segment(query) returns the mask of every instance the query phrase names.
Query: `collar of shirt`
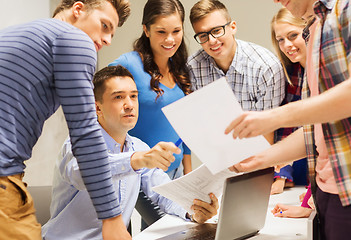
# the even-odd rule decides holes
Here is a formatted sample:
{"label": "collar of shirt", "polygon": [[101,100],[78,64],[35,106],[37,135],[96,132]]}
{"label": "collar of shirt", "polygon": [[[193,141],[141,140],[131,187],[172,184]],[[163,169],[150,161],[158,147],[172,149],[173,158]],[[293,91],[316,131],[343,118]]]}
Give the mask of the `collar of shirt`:
{"label": "collar of shirt", "polygon": [[239,40],[235,40],[236,42],[236,48],[234,57],[230,66],[230,68],[232,68],[238,72],[238,73],[243,74],[243,62],[247,61],[247,60],[243,55],[244,49],[243,51],[242,42]]}
{"label": "collar of shirt", "polygon": [[309,40],[310,34],[309,27],[310,29],[311,25],[315,22],[316,17],[312,17],[308,22],[306,26],[303,30],[302,36],[306,43],[307,44]]}
{"label": "collar of shirt", "polygon": [[317,16],[323,21],[324,21],[327,11],[331,11],[335,4],[337,0],[318,0],[314,5],[314,11]]}
{"label": "collar of shirt", "polygon": [[[104,139],[109,153],[120,153],[120,144],[115,141],[101,126],[102,135]],[[133,147],[133,143],[132,139],[128,133],[126,136],[125,143],[123,148],[123,152],[127,152],[135,149]]]}

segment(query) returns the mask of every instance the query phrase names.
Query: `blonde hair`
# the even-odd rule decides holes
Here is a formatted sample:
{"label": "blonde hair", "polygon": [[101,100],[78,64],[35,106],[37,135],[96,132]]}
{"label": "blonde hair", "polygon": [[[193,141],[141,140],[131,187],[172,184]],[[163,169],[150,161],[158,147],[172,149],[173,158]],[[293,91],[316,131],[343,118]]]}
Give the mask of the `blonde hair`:
{"label": "blonde hair", "polygon": [[301,18],[298,18],[291,14],[291,12],[284,7],[279,10],[275,16],[273,16],[271,23],[271,37],[272,43],[276,53],[282,64],[284,71],[284,72],[289,83],[291,84],[290,78],[288,75],[287,71],[287,67],[288,67],[293,64],[289,59],[280,49],[279,44],[276,38],[276,33],[274,28],[276,23],[285,23],[293,25],[298,27],[305,28],[307,24],[306,21]]}
{"label": "blonde hair", "polygon": [[232,20],[227,9],[224,4],[217,0],[200,0],[191,8],[190,15],[190,20],[191,24],[193,24],[207,16],[209,14],[215,11],[221,11],[228,22]]}

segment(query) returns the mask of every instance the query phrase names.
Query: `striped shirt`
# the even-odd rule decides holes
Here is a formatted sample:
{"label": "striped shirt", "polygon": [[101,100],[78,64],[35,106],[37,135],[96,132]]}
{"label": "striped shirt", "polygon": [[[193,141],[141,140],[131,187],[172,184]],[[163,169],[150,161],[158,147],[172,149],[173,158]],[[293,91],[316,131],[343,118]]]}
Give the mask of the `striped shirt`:
{"label": "striped shirt", "polygon": [[[349,78],[348,66],[351,61],[351,44],[348,43],[351,38],[351,33],[349,29],[351,25],[351,9],[348,0],[340,0],[334,9],[334,6],[337,1],[333,0],[319,0],[314,7],[314,11],[318,17],[316,29],[313,38],[313,69],[306,71],[314,71],[317,77],[319,86],[320,93],[325,91],[344,81],[350,81]],[[347,206],[351,205],[351,118],[346,118],[336,122],[322,124],[325,141],[338,190],[339,197],[343,206]],[[304,128],[310,175],[314,178],[315,174],[316,163],[318,155],[315,148],[314,129],[314,125],[306,125]],[[304,83],[303,92],[303,98],[309,97],[311,93],[306,83]]]}
{"label": "striped shirt", "polygon": [[78,160],[82,176],[94,205],[99,218],[103,219],[115,216],[121,213],[117,199],[113,188],[106,146],[96,119],[95,106],[91,80],[95,70],[96,62],[96,52],[93,42],[85,33],[69,24],[55,19],[43,19],[20,25],[10,27],[0,31],[0,116],[1,120],[0,129],[0,176],[6,176],[24,172],[25,166],[24,161],[31,157],[33,147],[41,134],[44,122],[48,118],[62,105],[69,130],[74,155]]}
{"label": "striped shirt", "polygon": [[197,90],[222,77],[226,77],[227,81],[231,87],[238,101],[245,111],[260,111],[273,108],[278,107],[284,98],[285,82],[285,76],[280,61],[268,50],[258,45],[240,40],[236,40],[237,46],[234,58],[226,74],[217,66],[213,58],[202,49],[189,57],[188,62],[193,90]]}

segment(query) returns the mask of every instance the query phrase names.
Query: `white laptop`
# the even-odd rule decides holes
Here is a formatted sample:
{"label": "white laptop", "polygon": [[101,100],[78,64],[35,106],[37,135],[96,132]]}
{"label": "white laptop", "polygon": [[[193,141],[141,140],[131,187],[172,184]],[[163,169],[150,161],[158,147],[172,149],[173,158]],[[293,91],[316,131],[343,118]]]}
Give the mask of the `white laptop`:
{"label": "white laptop", "polygon": [[177,232],[158,239],[174,240],[187,239],[199,239],[204,240],[209,239],[222,240],[245,239],[255,235],[262,229],[265,223],[269,200],[271,187],[274,175],[274,167],[265,169],[228,178],[226,180],[224,185],[220,211],[219,215],[218,224],[207,223],[203,224],[199,224],[186,230]]}
{"label": "white laptop", "polygon": [[318,240],[319,238],[318,220],[317,216],[316,215],[316,210],[313,210],[308,218],[307,225],[307,240]]}

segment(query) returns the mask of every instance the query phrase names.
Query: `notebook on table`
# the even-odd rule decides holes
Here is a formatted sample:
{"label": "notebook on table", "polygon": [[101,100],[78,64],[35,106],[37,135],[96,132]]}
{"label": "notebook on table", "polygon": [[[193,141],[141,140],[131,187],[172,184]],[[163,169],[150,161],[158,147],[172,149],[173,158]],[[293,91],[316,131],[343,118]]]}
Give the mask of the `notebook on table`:
{"label": "notebook on table", "polygon": [[171,240],[189,239],[214,240],[222,240],[245,239],[255,235],[262,229],[265,223],[269,200],[271,187],[274,175],[274,168],[269,168],[261,170],[232,177],[226,179],[224,185],[220,211],[217,224],[212,223],[198,224],[185,230],[174,233],[158,239]]}

